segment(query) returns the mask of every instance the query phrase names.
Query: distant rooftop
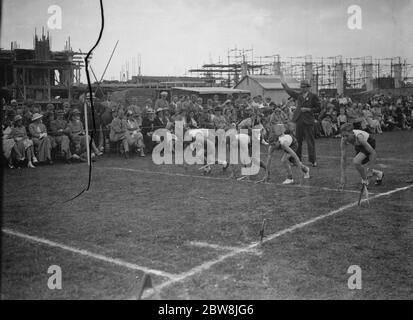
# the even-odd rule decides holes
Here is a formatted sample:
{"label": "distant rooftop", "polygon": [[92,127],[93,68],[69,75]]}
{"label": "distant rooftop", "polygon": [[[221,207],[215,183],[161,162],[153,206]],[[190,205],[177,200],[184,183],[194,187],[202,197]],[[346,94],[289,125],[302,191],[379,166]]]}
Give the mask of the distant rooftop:
{"label": "distant rooftop", "polygon": [[198,93],[201,94],[233,94],[246,93],[250,93],[250,91],[231,88],[219,87],[174,87],[171,89]]}
{"label": "distant rooftop", "polygon": [[[270,90],[279,89],[283,89],[282,85],[281,84],[280,76],[276,75],[248,75],[243,78],[242,78],[240,82],[245,81],[243,80],[247,77],[257,82],[265,89]],[[291,79],[286,79],[287,83],[291,89],[296,89],[300,88],[300,84],[299,81],[289,78]]]}

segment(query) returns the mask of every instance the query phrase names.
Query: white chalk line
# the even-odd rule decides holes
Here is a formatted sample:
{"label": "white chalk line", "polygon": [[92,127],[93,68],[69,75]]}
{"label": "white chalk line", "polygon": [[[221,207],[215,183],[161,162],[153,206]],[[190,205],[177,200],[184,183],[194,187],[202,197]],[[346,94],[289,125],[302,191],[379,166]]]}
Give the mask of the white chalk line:
{"label": "white chalk line", "polygon": [[255,254],[260,254],[260,252],[258,250],[254,249],[246,249],[241,247],[227,246],[220,245],[216,244],[212,244],[207,242],[195,241],[192,241],[188,242],[188,245],[198,247],[210,248],[212,249],[226,251],[243,250],[243,251]]}
{"label": "white chalk line", "polygon": [[[170,176],[185,177],[203,179],[209,180],[230,181],[235,181],[251,183],[255,183],[258,181],[247,180],[249,179],[238,180],[222,177],[218,177],[202,176],[185,174],[179,173],[175,173],[137,169],[118,167],[114,167],[104,166],[96,167],[94,168],[105,169],[134,172],[149,174],[156,174]],[[261,184],[271,185],[275,185],[280,187],[293,188],[300,188],[309,189],[330,191],[352,193],[360,193],[360,191],[355,190],[339,189],[324,187],[314,186],[295,184],[286,185],[279,183],[272,183],[266,182]],[[373,193],[369,191],[369,194],[375,194]]]}
{"label": "white chalk line", "polygon": [[149,268],[132,263],[124,261],[120,259],[114,258],[99,254],[93,253],[89,251],[69,246],[56,242],[46,239],[30,235],[6,228],[2,228],[3,233],[37,243],[43,244],[52,247],[54,247],[68,251],[91,258],[106,262],[112,264],[127,268],[133,270],[142,271],[151,274],[170,279],[174,279],[176,275],[166,272],[154,269]]}
{"label": "white chalk line", "polygon": [[[159,293],[163,289],[171,285],[185,280],[190,277],[203,272],[209,269],[213,266],[227,259],[246,252],[259,246],[263,243],[268,242],[286,234],[291,233],[299,229],[303,228],[316,222],[341,212],[358,205],[358,201],[356,201],[324,214],[277,232],[265,237],[262,242],[254,242],[247,246],[235,249],[230,252],[220,256],[216,259],[210,260],[199,265],[186,272],[179,274],[173,279],[168,280],[156,286],[152,289],[145,292],[142,298],[147,298],[151,296],[155,293]],[[413,185],[399,188],[375,195],[369,199],[370,201],[381,197],[390,195],[394,193],[410,189]],[[364,198],[362,202],[367,201]]]}
{"label": "white chalk line", "polygon": [[[412,162],[413,164],[413,160],[409,159],[391,158],[377,158],[376,161],[377,162],[383,161],[388,162],[408,162],[406,163]],[[339,156],[317,156],[317,158],[323,159],[341,159],[341,157]],[[302,157],[308,158],[308,155],[303,155]]]}

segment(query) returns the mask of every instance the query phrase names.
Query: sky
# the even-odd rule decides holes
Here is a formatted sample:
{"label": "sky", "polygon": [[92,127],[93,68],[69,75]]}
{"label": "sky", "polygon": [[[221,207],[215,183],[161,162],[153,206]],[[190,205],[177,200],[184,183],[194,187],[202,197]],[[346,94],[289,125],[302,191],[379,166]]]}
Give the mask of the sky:
{"label": "sky", "polygon": [[[94,52],[91,65],[100,79],[117,39],[119,43],[104,78],[109,79],[119,79],[121,66],[130,60],[130,72],[133,57],[141,55],[142,75],[189,75],[188,70],[211,62],[226,61],[227,50],[234,47],[254,50],[254,56],[263,56],[279,54],[283,57],[311,55],[315,57],[341,56],[346,57],[372,56],[378,58],[401,56],[413,64],[413,0],[317,0],[302,0],[288,1],[266,0],[103,0],[105,15],[105,28],[101,42]],[[65,42],[70,35],[73,50],[87,52],[97,40],[100,22],[99,0],[3,0],[0,47],[10,50],[10,41],[17,41],[21,48],[33,48],[33,36],[35,27],[39,31],[43,27],[50,32],[53,50],[63,50]],[[352,30],[348,28],[347,21],[349,17],[347,10],[350,5],[359,5],[362,11],[362,30]],[[62,29],[49,30],[47,22],[50,16],[48,9],[52,4],[62,8]]]}

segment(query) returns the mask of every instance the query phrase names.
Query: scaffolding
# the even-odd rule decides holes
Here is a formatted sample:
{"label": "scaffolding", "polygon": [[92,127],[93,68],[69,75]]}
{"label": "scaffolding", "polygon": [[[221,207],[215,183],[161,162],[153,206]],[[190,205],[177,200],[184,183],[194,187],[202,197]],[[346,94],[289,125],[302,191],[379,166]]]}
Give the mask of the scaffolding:
{"label": "scaffolding", "polygon": [[226,50],[228,52],[226,65],[221,62],[205,64],[200,68],[190,69],[189,72],[204,78],[210,82],[227,87],[233,87],[246,75],[277,75],[281,71],[287,76],[299,81],[306,80],[310,82],[314,90],[335,90],[340,94],[347,90],[372,90],[376,88],[401,88],[409,78],[408,74],[413,67],[400,57],[382,58],[373,58],[372,56],[354,57],[333,56],[329,57],[312,57],[311,55],[291,57],[282,57],[278,54],[262,56],[254,56],[254,49],[241,49],[235,48]]}

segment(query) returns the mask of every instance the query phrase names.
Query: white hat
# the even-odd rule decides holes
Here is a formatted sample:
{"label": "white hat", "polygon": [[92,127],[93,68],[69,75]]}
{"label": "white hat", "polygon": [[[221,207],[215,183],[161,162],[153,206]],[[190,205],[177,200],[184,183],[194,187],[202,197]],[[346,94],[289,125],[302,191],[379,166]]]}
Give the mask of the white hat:
{"label": "white hat", "polygon": [[34,121],[43,117],[43,115],[38,113],[35,113],[32,117],[32,121]]}

